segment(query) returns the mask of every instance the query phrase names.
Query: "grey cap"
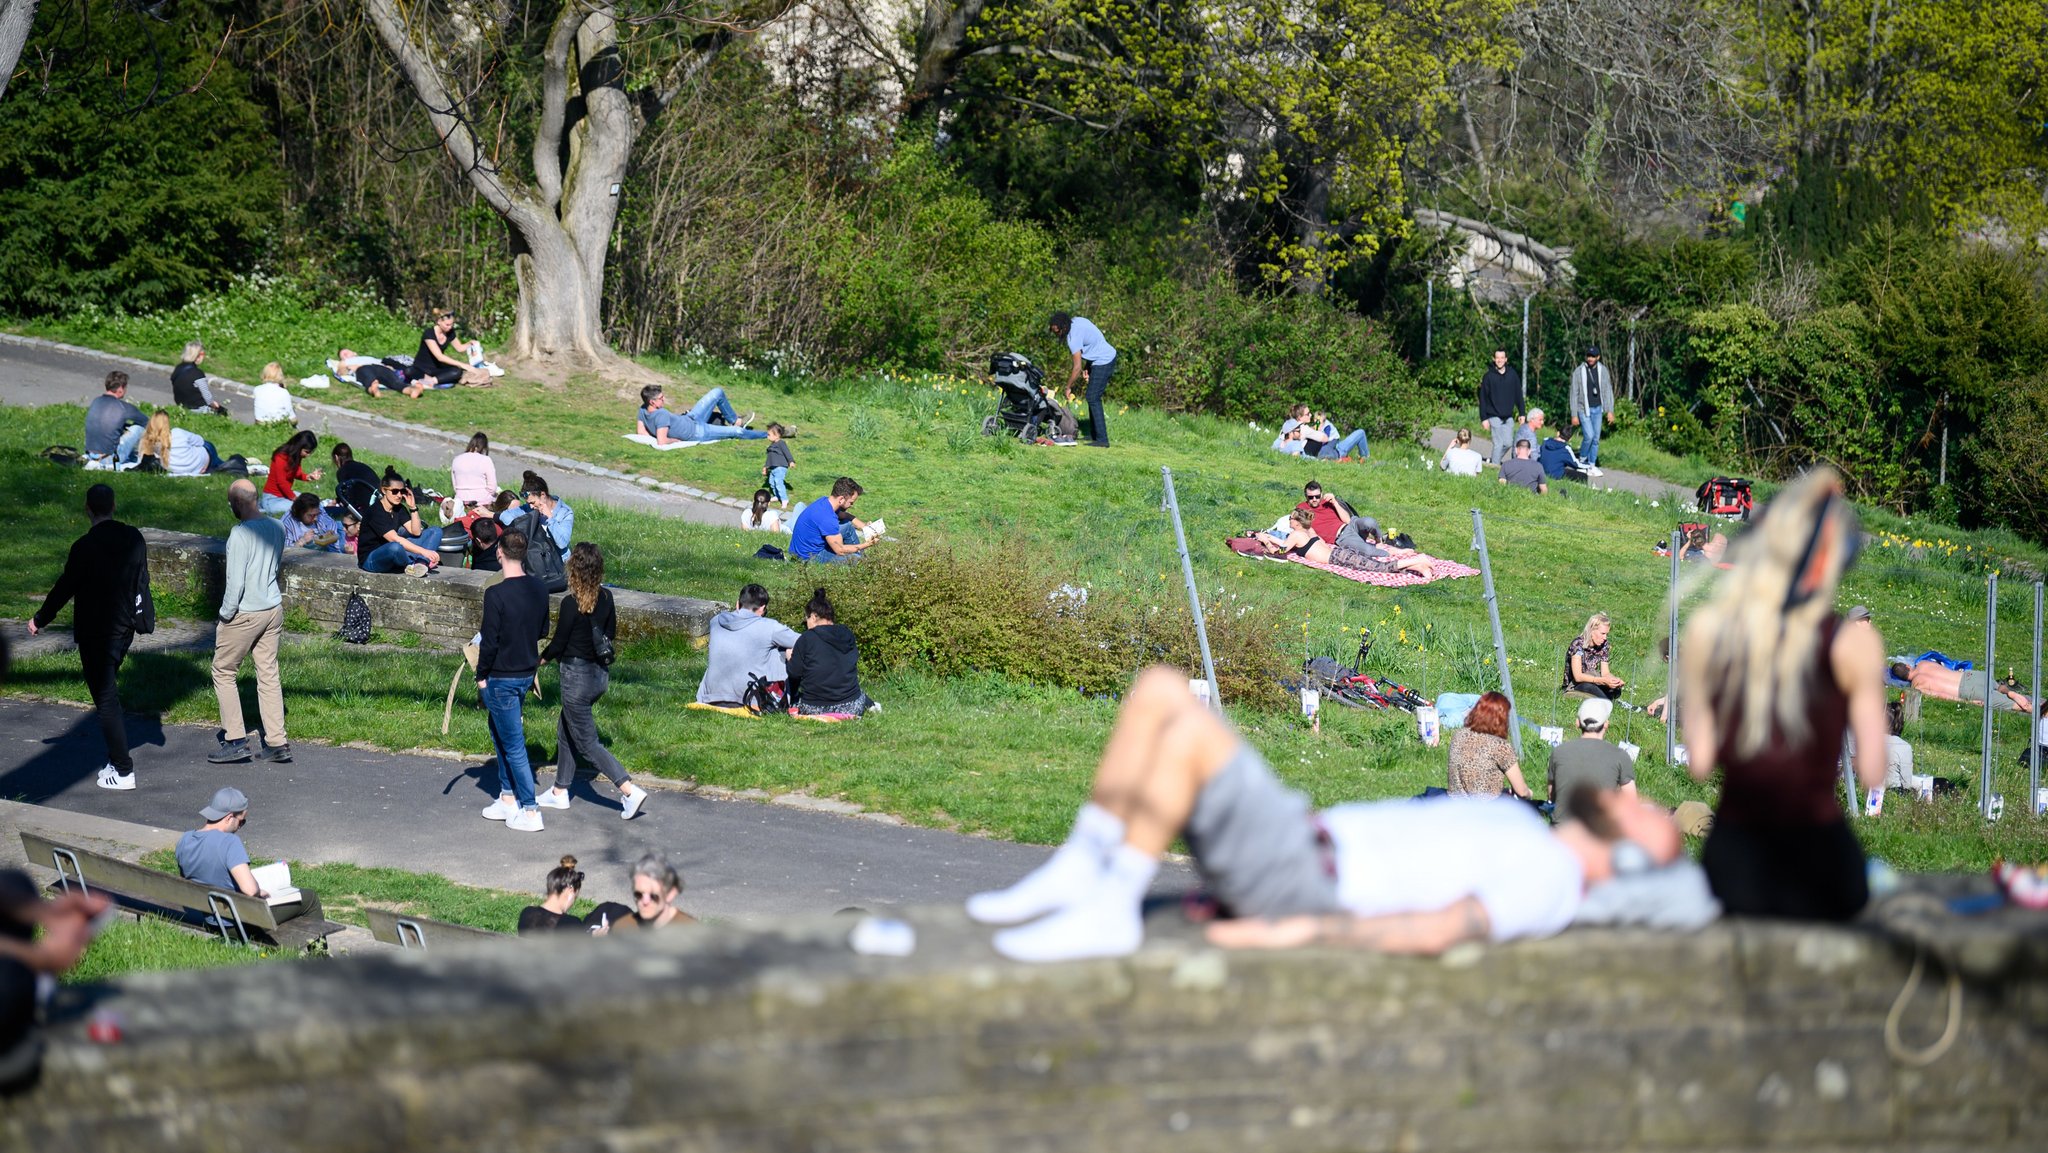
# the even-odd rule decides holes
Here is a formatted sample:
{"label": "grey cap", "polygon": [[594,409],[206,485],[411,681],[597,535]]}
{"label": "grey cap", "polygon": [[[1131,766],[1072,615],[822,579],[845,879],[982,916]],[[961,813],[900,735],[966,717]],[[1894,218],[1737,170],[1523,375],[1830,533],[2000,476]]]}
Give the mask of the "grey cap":
{"label": "grey cap", "polygon": [[1850,608],[1845,615],[1845,621],[1850,623],[1862,621],[1869,621],[1871,617],[1871,610],[1865,605],[1858,604]]}
{"label": "grey cap", "polygon": [[208,821],[218,821],[231,814],[245,812],[248,807],[248,800],[240,790],[233,787],[223,787],[215,792],[209,805],[201,809],[201,815]]}

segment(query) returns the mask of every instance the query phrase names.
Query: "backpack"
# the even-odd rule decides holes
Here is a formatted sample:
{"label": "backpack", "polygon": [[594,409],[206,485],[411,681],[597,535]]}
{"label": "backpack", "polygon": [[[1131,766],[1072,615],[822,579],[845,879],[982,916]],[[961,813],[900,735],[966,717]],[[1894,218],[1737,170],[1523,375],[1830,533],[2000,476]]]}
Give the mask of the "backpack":
{"label": "backpack", "polygon": [[754,559],[781,561],[787,559],[784,550],[774,545],[764,544],[758,548],[754,555]]}
{"label": "backpack", "polygon": [[372,624],[370,611],[366,602],[359,593],[350,592],[345,606],[343,621],[336,635],[339,639],[352,644],[366,644],[370,637]]}
{"label": "backpack", "polygon": [[54,445],[41,450],[40,457],[47,462],[63,466],[77,466],[83,463],[83,457],[79,450],[72,446]]}
{"label": "backpack", "polygon": [[1751,484],[1748,480],[1716,476],[1702,483],[1696,491],[1696,501],[1699,511],[1712,515],[1748,521],[1752,508]]}
{"label": "backpack", "polygon": [[535,509],[527,509],[512,526],[527,537],[530,545],[524,567],[527,574],[541,581],[549,593],[561,593],[567,590],[566,571],[560,551],[548,530],[548,519]]}
{"label": "backpack", "polygon": [[786,682],[770,681],[758,674],[749,674],[749,682],[742,699],[742,704],[756,714],[771,713],[786,713],[790,706]]}

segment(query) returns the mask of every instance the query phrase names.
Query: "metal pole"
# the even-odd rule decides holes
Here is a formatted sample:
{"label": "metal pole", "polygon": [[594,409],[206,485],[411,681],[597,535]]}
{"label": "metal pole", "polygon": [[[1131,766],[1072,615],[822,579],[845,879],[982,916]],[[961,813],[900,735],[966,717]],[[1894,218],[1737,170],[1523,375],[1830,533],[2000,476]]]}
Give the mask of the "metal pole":
{"label": "metal pole", "polygon": [[1637,322],[1635,317],[1631,317],[1629,323],[1627,374],[1626,388],[1629,399],[1633,402],[1636,398],[1635,372],[1637,343],[1636,326]]}
{"label": "metal pole", "polygon": [[1492,631],[1496,661],[1499,666],[1502,691],[1510,703],[1509,734],[1519,761],[1523,754],[1519,712],[1516,706],[1498,604],[1480,510],[1475,507],[1472,511],[1474,534],[1474,548],[1478,551],[1483,585],[1483,594],[1488,610]]}
{"label": "metal pole", "polygon": [[1995,689],[1995,665],[1997,614],[1998,574],[1995,570],[1987,577],[1987,603],[1984,669],[1987,679],[1981,729],[1980,812],[1988,819],[1990,811],[1992,792],[1994,719],[1992,700],[2003,698]]}
{"label": "metal pole", "polygon": [[1948,428],[1944,422],[1942,433],[1938,479],[1938,486],[1946,486],[1946,470],[1948,455]]}
{"label": "metal pole", "polygon": [[1681,531],[1675,526],[1669,541],[1671,554],[1669,600],[1667,628],[1669,636],[1665,714],[1665,728],[1666,732],[1665,753],[1667,765],[1675,765],[1678,740],[1677,716],[1679,677],[1679,590],[1683,543]]}
{"label": "metal pole", "polygon": [[1208,684],[1211,708],[1220,714],[1222,710],[1220,692],[1207,635],[1203,611],[1200,603],[1170,468],[1162,466],[1165,505],[1171,516],[1178,552],[1190,605],[1205,677]]}
{"label": "metal pole", "polygon": [[2042,751],[2038,729],[2042,699],[2043,623],[2044,583],[2036,580],[2033,587],[2034,598],[2033,643],[2032,649],[2033,667],[2031,700],[2034,704],[2034,711],[2027,719],[2027,737],[2029,752],[2029,787],[2026,801],[2028,814],[2034,814],[2039,794]]}
{"label": "metal pole", "polygon": [[1526,295],[1523,300],[1522,319],[1522,342],[1520,363],[1522,375],[1522,401],[1526,404],[1533,373],[1529,363],[1529,349],[1530,297]]}
{"label": "metal pole", "polygon": [[1426,279],[1426,318],[1424,360],[1428,361],[1432,356],[1433,327],[1434,277]]}
{"label": "metal pole", "polygon": [[[1845,749],[1840,761],[1848,801],[1847,812],[1850,819],[1855,820],[1862,816],[1858,800],[1857,786],[1849,755]],[[1864,755],[1862,749],[1857,749],[1857,757]]]}

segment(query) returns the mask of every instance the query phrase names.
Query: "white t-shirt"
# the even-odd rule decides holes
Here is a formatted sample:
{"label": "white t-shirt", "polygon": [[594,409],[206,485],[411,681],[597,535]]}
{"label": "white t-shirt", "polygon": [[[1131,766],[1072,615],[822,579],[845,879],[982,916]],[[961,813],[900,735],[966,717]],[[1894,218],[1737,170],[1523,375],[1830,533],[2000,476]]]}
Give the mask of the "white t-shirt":
{"label": "white t-shirt", "polygon": [[1271,446],[1274,451],[1290,455],[1303,455],[1306,443],[1303,439],[1291,438],[1285,432],[1276,437]]}
{"label": "white t-shirt", "polygon": [[1325,811],[1321,819],[1335,849],[1338,903],[1358,917],[1439,910],[1469,896],[1476,897],[1488,913],[1493,941],[1554,935],[1569,925],[1582,899],[1585,878],[1579,862],[1532,809],[1519,800],[1448,797],[1421,801],[1405,800],[1340,805]]}
{"label": "white t-shirt", "polygon": [[1097,326],[1084,317],[1074,316],[1070,321],[1067,343],[1070,352],[1078,353],[1086,363],[1092,365],[1108,363],[1117,359],[1117,350],[1109,344]]}
{"label": "white t-shirt", "polygon": [[1442,460],[1443,468],[1452,475],[1463,476],[1480,476],[1485,458],[1474,449],[1453,445],[1445,450]]}
{"label": "white t-shirt", "polygon": [[204,438],[186,429],[173,427],[170,431],[170,440],[167,458],[163,463],[167,474],[178,476],[198,476],[206,473],[210,463]]}
{"label": "white t-shirt", "polygon": [[772,507],[763,511],[759,526],[754,524],[751,506],[739,513],[740,524],[742,528],[751,531],[781,532],[783,528],[780,510]]}
{"label": "white t-shirt", "polygon": [[295,420],[292,398],[284,386],[269,382],[257,384],[252,393],[253,406],[252,419],[257,423],[265,423]]}

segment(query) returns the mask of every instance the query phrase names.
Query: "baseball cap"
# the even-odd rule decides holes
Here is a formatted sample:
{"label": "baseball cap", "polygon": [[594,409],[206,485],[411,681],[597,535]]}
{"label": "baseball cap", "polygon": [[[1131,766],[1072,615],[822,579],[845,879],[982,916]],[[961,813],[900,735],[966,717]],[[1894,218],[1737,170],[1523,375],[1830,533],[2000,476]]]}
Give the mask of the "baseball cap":
{"label": "baseball cap", "polygon": [[201,814],[207,821],[217,821],[231,814],[245,812],[248,807],[247,797],[240,790],[233,787],[223,787],[215,792],[209,805],[201,809]]}
{"label": "baseball cap", "polygon": [[1851,623],[1861,621],[1867,621],[1871,619],[1871,610],[1865,605],[1858,604],[1850,608],[1845,615],[1845,621]]}
{"label": "baseball cap", "polygon": [[1613,701],[1599,698],[1591,698],[1582,702],[1578,711],[1578,718],[1582,726],[1589,721],[1600,727],[1605,727],[1611,718],[1613,707]]}
{"label": "baseball cap", "polygon": [[1601,355],[1601,351],[1597,345],[1590,345],[1585,348],[1584,356],[1591,357],[1596,357]]}
{"label": "baseball cap", "polygon": [[1707,805],[1698,801],[1686,801],[1679,805],[1674,815],[1682,832],[1690,836],[1704,836],[1711,830],[1714,820],[1713,810]]}

